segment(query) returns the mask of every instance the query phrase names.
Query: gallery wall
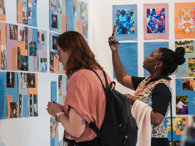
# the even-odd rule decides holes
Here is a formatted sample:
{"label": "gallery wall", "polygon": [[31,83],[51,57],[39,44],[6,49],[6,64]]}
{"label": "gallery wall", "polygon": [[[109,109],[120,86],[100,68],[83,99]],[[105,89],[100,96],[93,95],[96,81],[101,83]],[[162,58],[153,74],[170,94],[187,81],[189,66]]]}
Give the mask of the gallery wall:
{"label": "gallery wall", "polygon": [[[145,73],[142,67],[144,58],[144,48],[151,47],[150,43],[154,44],[152,49],[155,49],[155,44],[159,45],[159,43],[167,47],[167,43],[171,49],[175,50],[175,15],[174,4],[177,2],[181,3],[186,2],[194,2],[194,0],[164,0],[163,2],[159,0],[91,0],[82,0],[88,3],[89,12],[88,17],[88,26],[89,30],[88,35],[88,41],[91,48],[95,54],[98,61],[104,68],[111,78],[117,82],[114,77],[112,63],[112,57],[110,49],[108,45],[108,37],[112,34],[113,24],[113,5],[137,5],[137,40],[121,40],[120,43],[122,44],[127,43],[131,45],[133,50],[135,45],[137,48],[137,57],[135,62],[128,62],[132,64],[137,62],[137,69],[136,74],[143,77]],[[11,145],[20,146],[47,146],[52,145],[51,135],[50,130],[50,117],[46,111],[47,102],[51,100],[51,93],[52,95],[51,86],[53,82],[58,84],[59,74],[51,73],[48,65],[47,72],[36,72],[38,76],[38,117],[19,118],[15,118],[7,119],[0,120],[0,146],[13,146]],[[168,5],[169,28],[168,39],[160,39],[144,40],[144,17],[143,12],[144,4],[157,4],[159,3],[167,3]],[[46,43],[47,41],[47,55],[49,59],[50,53],[49,55],[50,50],[49,46],[50,38],[49,32],[55,32],[49,30],[50,25],[49,22],[49,0],[37,0],[37,26],[28,26],[30,28],[39,29],[47,32]],[[17,0],[5,0],[6,14],[6,21],[0,21],[12,24],[16,24],[20,26],[27,26],[22,24],[18,24],[17,19]],[[176,75],[171,75],[172,79],[171,86],[172,84],[173,102],[173,115],[183,117],[181,116],[190,117],[189,115],[176,115],[176,81],[175,83]],[[134,92],[124,87],[117,83],[116,88],[123,93],[132,93]],[[57,138],[60,142],[62,140],[63,132],[63,128],[59,126],[59,133]],[[6,71],[8,70],[0,70],[0,73]],[[26,71],[17,71],[18,72],[24,72],[26,73]],[[30,71],[31,72],[27,71],[29,73],[35,73]],[[179,76],[178,79],[182,79]]]}

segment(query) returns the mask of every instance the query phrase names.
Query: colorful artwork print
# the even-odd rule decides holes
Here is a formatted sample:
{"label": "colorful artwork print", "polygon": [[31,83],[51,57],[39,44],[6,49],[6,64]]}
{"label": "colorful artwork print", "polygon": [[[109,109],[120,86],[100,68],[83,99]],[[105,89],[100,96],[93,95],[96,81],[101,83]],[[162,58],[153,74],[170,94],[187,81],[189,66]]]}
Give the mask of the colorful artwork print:
{"label": "colorful artwork print", "polygon": [[168,3],[159,3],[157,4],[144,4],[143,10],[143,14],[144,18],[143,17],[144,27],[144,38],[145,40],[160,39],[169,39],[169,10]]}
{"label": "colorful artwork print", "polygon": [[188,114],[188,96],[176,96],[176,114],[183,114],[181,115],[185,114]]}
{"label": "colorful artwork print", "polygon": [[195,3],[193,2],[189,3],[185,2],[186,3],[175,3],[175,37],[176,39],[180,39],[195,38]]}
{"label": "colorful artwork print", "polygon": [[186,91],[191,91],[189,90],[194,91],[195,91],[195,78],[184,78],[182,79],[183,85],[183,90]]}
{"label": "colorful artwork print", "polygon": [[[173,117],[172,121],[173,125],[173,140],[176,141],[181,141],[182,136],[181,138],[182,134],[183,136],[184,130],[187,126],[188,128],[189,123],[188,125],[189,122],[188,117],[181,116],[183,117]],[[164,124],[167,128],[168,134],[168,139],[171,140],[171,121],[170,117],[166,117],[166,120],[164,120]]]}
{"label": "colorful artwork print", "polygon": [[190,77],[195,77],[195,58],[189,58],[188,61],[189,69],[188,67],[188,72]]}
{"label": "colorful artwork print", "polygon": [[132,9],[125,9],[121,10],[117,10],[116,13],[116,24],[118,24],[118,27],[117,34],[134,34],[134,10]]}
{"label": "colorful artwork print", "polygon": [[152,9],[147,9],[147,33],[165,33],[165,8],[154,8]]}
{"label": "colorful artwork print", "polygon": [[185,49],[185,53],[193,53],[194,51],[194,41],[192,40],[186,40],[184,41],[175,41],[175,48],[180,47],[184,47]]}
{"label": "colorful artwork print", "polygon": [[195,8],[180,8],[182,9],[178,9],[178,27],[179,31],[187,33],[192,32],[194,32],[195,30]]}

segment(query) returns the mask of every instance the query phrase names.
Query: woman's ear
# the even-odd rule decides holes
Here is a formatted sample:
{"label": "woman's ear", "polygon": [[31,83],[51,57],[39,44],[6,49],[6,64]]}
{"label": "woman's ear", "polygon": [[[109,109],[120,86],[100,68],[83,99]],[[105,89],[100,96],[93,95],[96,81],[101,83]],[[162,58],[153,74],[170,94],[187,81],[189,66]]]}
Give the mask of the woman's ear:
{"label": "woman's ear", "polygon": [[161,61],[157,61],[156,65],[154,66],[157,68],[162,68],[163,64],[163,62]]}

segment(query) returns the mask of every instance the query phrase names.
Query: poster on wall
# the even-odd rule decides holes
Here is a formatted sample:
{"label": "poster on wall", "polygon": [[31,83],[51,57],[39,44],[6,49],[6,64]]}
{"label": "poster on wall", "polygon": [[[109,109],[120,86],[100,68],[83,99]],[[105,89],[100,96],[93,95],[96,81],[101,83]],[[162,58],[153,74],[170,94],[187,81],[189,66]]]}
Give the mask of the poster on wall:
{"label": "poster on wall", "polygon": [[[189,126],[189,121],[187,116],[182,116],[180,117],[173,117],[173,139],[176,143],[176,141],[178,142],[182,140],[182,136],[184,133],[185,128]],[[167,126],[168,136],[168,140],[171,141],[171,121],[170,117],[166,117],[164,121],[164,124],[166,128]]]}
{"label": "poster on wall", "polygon": [[137,40],[137,5],[113,5],[113,29],[115,24],[119,25],[118,26],[116,40],[120,41],[123,40]]}
{"label": "poster on wall", "polygon": [[[121,62],[125,69],[126,73],[132,76],[138,76],[138,56],[137,43],[120,43],[118,49],[119,56],[121,60]],[[114,73],[114,78],[116,78],[115,74]]]}
{"label": "poster on wall", "polygon": [[73,10],[74,26],[74,30],[79,32],[80,33],[84,36],[87,41],[88,37],[88,3],[82,1],[74,0],[73,1]]}
{"label": "poster on wall", "polygon": [[6,60],[6,25],[7,24],[0,22],[0,69],[6,69],[7,68],[6,63],[7,65]]}
{"label": "poster on wall", "polygon": [[194,93],[195,87],[195,78],[179,78],[177,79],[176,80],[176,110],[176,114],[181,115],[194,115],[195,113],[195,91]]}
{"label": "poster on wall", "polygon": [[64,105],[66,97],[67,92],[66,91],[67,77],[66,75],[59,75],[58,78],[58,103],[62,105]]}
{"label": "poster on wall", "polygon": [[58,133],[59,127],[58,129],[59,125],[57,121],[56,123],[55,117],[51,117],[50,120],[50,146],[58,146],[59,139],[58,141],[59,135],[59,131]]}
{"label": "poster on wall", "polygon": [[47,36],[46,31],[39,30],[32,28],[10,24],[7,24],[7,39],[6,58],[6,65],[8,70],[19,70],[37,72],[47,72],[47,42],[46,44]]}
{"label": "poster on wall", "polygon": [[37,25],[37,0],[17,0],[17,22],[20,24],[25,24],[27,25],[36,27]]}
{"label": "poster on wall", "polygon": [[64,70],[61,62],[59,62],[59,56],[57,48],[57,38],[59,34],[50,32],[49,37],[50,41],[49,45],[50,51],[50,72],[53,73],[57,73],[64,74],[65,72]]}
{"label": "poster on wall", "polygon": [[50,20],[49,22],[50,26],[50,30],[51,30],[61,33],[66,31],[66,16],[67,18],[66,11],[66,0],[50,0],[49,9],[49,14]]}
{"label": "poster on wall", "polygon": [[194,20],[195,14],[195,2],[191,3],[175,3],[175,37],[176,39],[180,39],[195,38],[195,18]]}
{"label": "poster on wall", "polygon": [[178,66],[178,71],[177,69],[176,76],[179,77],[195,77],[195,53],[194,49],[195,45],[195,41],[193,40],[176,40],[175,43],[175,48],[180,47],[184,47],[185,49],[185,56],[184,56],[186,60],[183,65]]}
{"label": "poster on wall", "polygon": [[[146,56],[150,55],[154,50],[161,48],[169,48],[169,42],[144,42],[144,58],[145,60]],[[150,75],[144,68],[144,76],[146,76]]]}
{"label": "poster on wall", "polygon": [[5,0],[0,0],[0,20],[5,21],[6,21],[6,17],[5,6]]}
{"label": "poster on wall", "polygon": [[0,98],[1,102],[0,103],[0,119],[20,118],[21,117],[28,117],[32,116],[33,117],[38,116],[38,75],[33,73],[26,73],[20,72],[22,73],[12,72],[0,72],[0,76],[1,84],[0,92],[2,96]]}
{"label": "poster on wall", "polygon": [[169,18],[168,7],[168,3],[162,3],[160,4],[144,4],[143,9],[144,7],[143,13],[144,11],[143,17],[144,15],[144,38],[145,40],[156,39],[169,39]]}

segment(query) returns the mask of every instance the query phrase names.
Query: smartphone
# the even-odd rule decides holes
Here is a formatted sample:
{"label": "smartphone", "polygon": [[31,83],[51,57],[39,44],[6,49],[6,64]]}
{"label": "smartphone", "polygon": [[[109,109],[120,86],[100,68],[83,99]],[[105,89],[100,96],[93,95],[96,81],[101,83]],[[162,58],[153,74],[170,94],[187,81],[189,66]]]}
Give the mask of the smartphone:
{"label": "smartphone", "polygon": [[113,36],[113,40],[117,39],[116,38],[116,36],[118,28],[118,24],[116,24],[114,25]]}

